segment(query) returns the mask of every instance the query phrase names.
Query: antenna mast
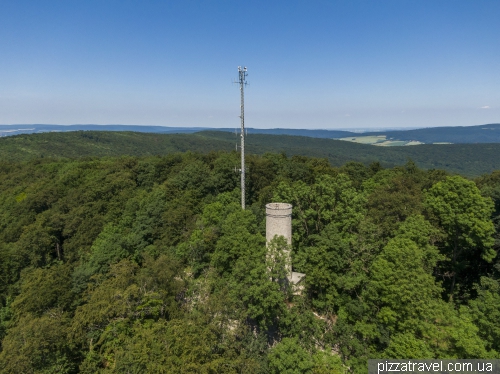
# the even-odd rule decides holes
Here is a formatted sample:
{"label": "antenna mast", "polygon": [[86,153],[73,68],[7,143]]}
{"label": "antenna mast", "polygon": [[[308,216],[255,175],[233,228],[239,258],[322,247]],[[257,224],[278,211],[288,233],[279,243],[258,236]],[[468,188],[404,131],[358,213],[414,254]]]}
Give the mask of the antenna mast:
{"label": "antenna mast", "polygon": [[241,175],[241,203],[242,209],[245,209],[245,153],[244,140],[245,136],[244,119],[244,86],[248,83],[245,81],[247,74],[247,68],[239,66],[238,68],[241,103],[240,107],[241,111],[240,117],[241,121],[241,167],[240,171]]}

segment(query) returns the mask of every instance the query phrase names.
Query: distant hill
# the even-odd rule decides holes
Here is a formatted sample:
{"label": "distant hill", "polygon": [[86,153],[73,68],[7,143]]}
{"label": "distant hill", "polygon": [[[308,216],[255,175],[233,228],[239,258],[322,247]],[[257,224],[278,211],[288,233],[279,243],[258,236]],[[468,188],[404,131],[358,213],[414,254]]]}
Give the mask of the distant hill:
{"label": "distant hill", "polygon": [[[214,128],[192,127],[143,126],[137,125],[95,125],[89,124],[61,125],[33,124],[23,125],[0,125],[0,136],[9,136],[25,134],[52,132],[85,131],[117,131],[119,132],[128,131],[150,133],[193,133],[203,131],[211,131],[234,132],[236,128]],[[340,130],[318,130],[296,129],[264,129],[246,128],[247,132],[251,134],[293,135],[320,138],[339,138],[358,135],[360,133]]]}
{"label": "distant hill", "polygon": [[235,147],[225,140],[216,138],[206,139],[196,135],[180,134],[167,134],[132,132],[86,131],[74,131],[72,132],[56,132],[33,134],[25,134],[0,138],[0,159],[10,161],[26,160],[36,158],[59,157],[69,158],[114,156],[127,155],[140,156],[166,154],[178,152],[193,151],[204,152],[220,150],[230,151]]}
{"label": "distant hill", "polygon": [[[305,137],[282,135],[272,135],[254,134],[247,137],[248,148],[252,152],[259,154],[267,152],[283,152],[289,155],[301,155],[328,158],[331,164],[335,166],[340,166],[350,161],[357,161],[367,164],[377,161],[386,166],[402,165],[410,159],[416,162],[418,166],[427,169],[441,169],[471,177],[477,176],[500,169],[500,143],[478,144],[425,144],[417,146],[397,147],[378,147],[329,139],[321,139]],[[207,137],[214,139],[236,142],[237,138],[233,135],[217,132],[202,132],[195,135]]]}
{"label": "distant hill", "polygon": [[[333,166],[340,166],[352,160],[366,164],[377,161],[388,167],[405,164],[410,158],[420,167],[427,169],[441,169],[471,177],[479,176],[500,169],[500,143],[492,144],[470,144],[424,145],[409,147],[378,147],[335,140],[285,135],[253,134],[249,133],[246,143],[248,152],[256,154],[285,152],[288,156],[299,155],[327,158]],[[193,134],[167,134],[128,132],[77,131],[75,132],[61,132],[11,136],[0,138],[0,161],[21,161],[37,158],[56,157],[73,158],[130,155],[138,156],[149,155],[162,155],[170,153],[190,151],[206,153],[212,151],[233,151],[240,138],[231,133],[219,131],[206,131]]]}
{"label": "distant hill", "polygon": [[[247,128],[248,134],[286,135],[303,136],[315,138],[339,139],[343,138],[369,136],[385,136],[388,140],[408,142],[413,141],[429,144],[438,143],[500,143],[500,124],[488,124],[479,126],[451,127],[439,127],[404,130],[392,130],[368,132],[356,132],[336,130],[280,129],[261,129]],[[108,125],[45,125],[35,124],[33,125],[0,125],[0,136],[7,136],[23,134],[51,132],[84,131],[129,131],[149,133],[171,134],[192,133],[203,131],[234,132],[236,129],[220,128],[180,127],[148,126]]]}
{"label": "distant hill", "polygon": [[247,133],[262,134],[287,135],[305,136],[317,138],[327,138],[334,139],[365,136],[384,136],[388,139],[406,141],[418,141],[426,144],[441,143],[500,143],[500,124],[487,124],[485,125],[473,126],[439,127],[404,130],[394,130],[367,132],[355,132],[336,130],[316,130],[294,129],[249,129]]}
{"label": "distant hill", "polygon": [[399,131],[391,131],[367,133],[363,133],[363,135],[385,135],[396,140],[414,140],[429,144],[440,142],[459,143],[496,143],[500,142],[500,124],[489,124],[485,125],[460,127],[439,127],[427,128]]}
{"label": "distant hill", "polygon": [[206,130],[206,128],[198,127],[176,127],[154,126],[124,125],[95,125],[89,124],[61,125],[39,124],[21,124],[17,125],[0,125],[0,136],[10,136],[24,134],[52,132],[85,131],[129,131],[151,133],[191,133]]}

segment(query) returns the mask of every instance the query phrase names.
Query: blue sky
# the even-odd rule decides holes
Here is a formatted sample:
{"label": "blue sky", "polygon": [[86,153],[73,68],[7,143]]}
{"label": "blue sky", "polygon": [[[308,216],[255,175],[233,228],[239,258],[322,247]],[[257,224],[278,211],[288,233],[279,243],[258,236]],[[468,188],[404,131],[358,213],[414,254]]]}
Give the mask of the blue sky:
{"label": "blue sky", "polygon": [[248,66],[248,86],[245,92],[246,126],[261,128],[363,128],[461,126],[500,122],[500,0],[397,0],[221,1],[87,0],[83,1],[0,1],[0,124],[120,124],[219,127],[239,127],[239,89],[231,82],[237,78],[238,65]]}

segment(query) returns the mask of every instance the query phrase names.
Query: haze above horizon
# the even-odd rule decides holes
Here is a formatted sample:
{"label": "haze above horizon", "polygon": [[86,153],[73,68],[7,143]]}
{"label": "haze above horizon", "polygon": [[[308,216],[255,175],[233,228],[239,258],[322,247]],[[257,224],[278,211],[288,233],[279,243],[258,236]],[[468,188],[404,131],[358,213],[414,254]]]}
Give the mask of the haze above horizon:
{"label": "haze above horizon", "polygon": [[247,126],[256,128],[349,129],[455,126],[470,126],[500,122],[500,76],[497,71],[500,52],[498,46],[500,2],[491,0],[467,1],[360,1],[216,1],[98,1],[72,2],[20,0],[3,4],[0,26],[0,124],[37,123],[64,124],[84,123],[190,127],[239,127],[239,86],[232,84],[239,65],[247,66],[249,87],[245,90],[245,121]]}

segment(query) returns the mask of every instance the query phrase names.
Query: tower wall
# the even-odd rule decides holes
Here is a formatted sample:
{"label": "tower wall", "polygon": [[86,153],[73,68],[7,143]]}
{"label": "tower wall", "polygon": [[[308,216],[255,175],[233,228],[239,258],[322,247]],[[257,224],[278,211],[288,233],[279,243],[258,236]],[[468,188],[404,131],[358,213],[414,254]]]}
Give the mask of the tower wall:
{"label": "tower wall", "polygon": [[292,205],[287,203],[270,203],[266,205],[266,242],[270,242],[274,237],[276,235],[280,236],[284,236],[288,244],[291,245],[292,241]]}
{"label": "tower wall", "polygon": [[[268,243],[273,239],[275,235],[282,236],[286,239],[287,243],[291,246],[292,242],[292,205],[287,203],[270,203],[266,205],[266,242]],[[292,290],[295,295],[301,295],[305,286],[301,282],[305,275],[304,273],[292,272],[291,264],[287,269],[287,282],[292,285]],[[287,255],[290,261],[290,254],[287,250]]]}

